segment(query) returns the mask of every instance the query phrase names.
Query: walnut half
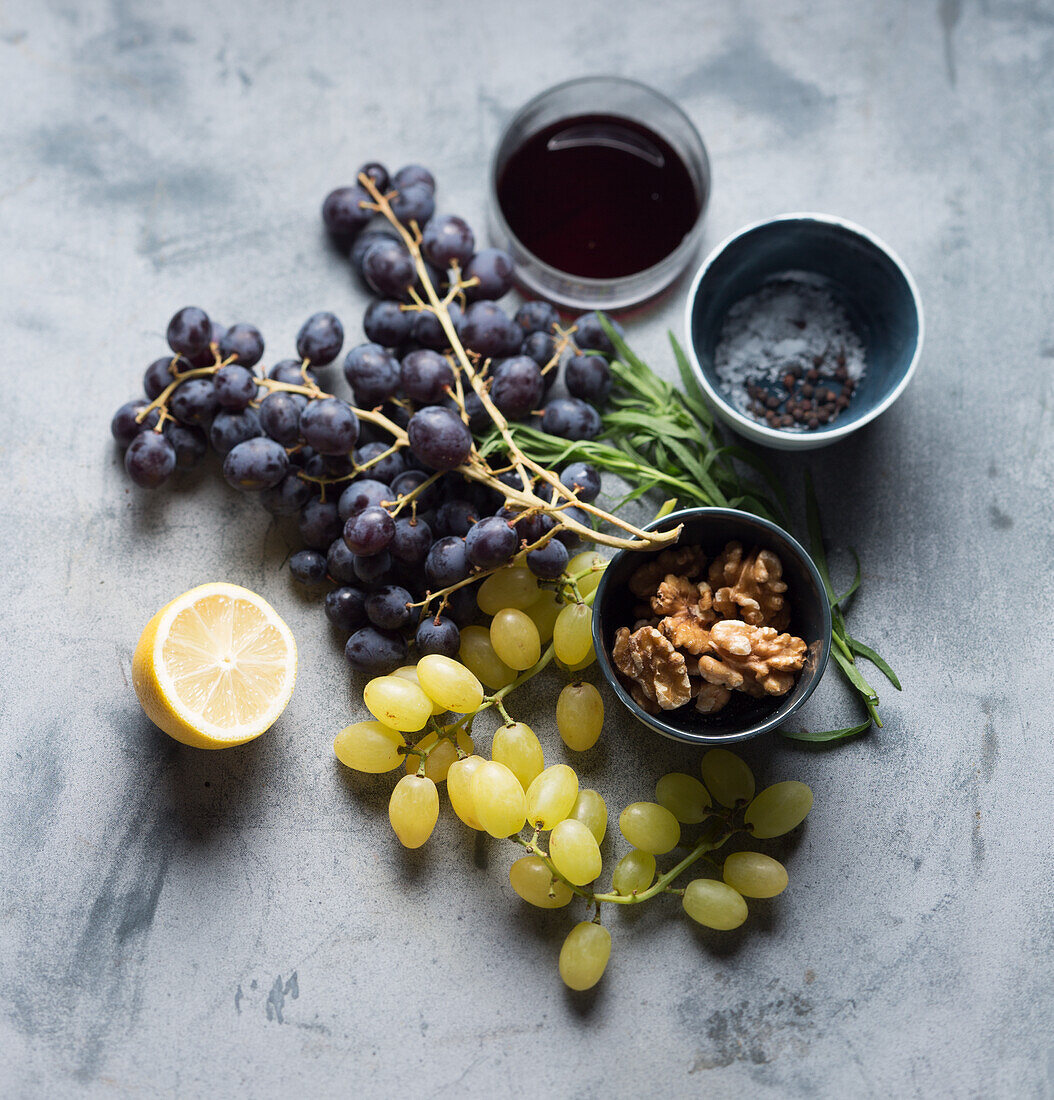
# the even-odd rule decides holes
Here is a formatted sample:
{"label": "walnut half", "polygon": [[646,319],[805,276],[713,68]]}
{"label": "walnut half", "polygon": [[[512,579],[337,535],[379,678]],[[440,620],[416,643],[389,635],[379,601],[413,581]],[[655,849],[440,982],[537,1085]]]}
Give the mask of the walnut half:
{"label": "walnut half", "polygon": [[663,710],[676,709],[690,701],[692,694],[684,656],[675,649],[671,642],[653,627],[645,626],[631,633],[627,627],[620,628],[616,634],[612,655],[615,665],[624,676],[638,686],[643,696]]}
{"label": "walnut half", "polygon": [[716,611],[725,618],[741,620],[753,626],[770,626],[783,631],[789,625],[789,610],[785,601],[786,584],[782,579],[782,564],[776,554],[764,548],[744,556],[742,544],[734,541],[729,543],[711,565],[709,571],[709,580],[714,592],[713,602]]}
{"label": "walnut half", "polygon": [[699,662],[699,673],[708,682],[742,690],[752,695],[783,695],[794,685],[795,674],[803,667],[806,649],[804,640],[768,627],[757,627],[741,621],[725,619],[715,623],[710,631],[710,641],[715,657],[703,656]]}
{"label": "walnut half", "polygon": [[706,581],[696,584],[685,577],[670,574],[666,577],[651,600],[651,606],[655,613],[665,616],[658,625],[663,634],[678,648],[695,655],[706,651],[709,646],[709,633],[707,629],[716,617],[712,607],[712,593],[709,585]]}

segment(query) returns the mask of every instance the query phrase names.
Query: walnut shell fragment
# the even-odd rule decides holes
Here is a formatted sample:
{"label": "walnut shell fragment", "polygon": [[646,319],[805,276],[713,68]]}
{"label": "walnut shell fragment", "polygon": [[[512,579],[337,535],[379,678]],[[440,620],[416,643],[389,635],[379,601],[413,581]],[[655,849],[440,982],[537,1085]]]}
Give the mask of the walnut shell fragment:
{"label": "walnut shell fragment", "polygon": [[684,705],[693,698],[684,655],[678,652],[670,641],[654,627],[646,626],[631,633],[627,627],[620,628],[616,634],[612,654],[615,665],[624,676],[637,685],[644,696],[663,710],[672,710]]}

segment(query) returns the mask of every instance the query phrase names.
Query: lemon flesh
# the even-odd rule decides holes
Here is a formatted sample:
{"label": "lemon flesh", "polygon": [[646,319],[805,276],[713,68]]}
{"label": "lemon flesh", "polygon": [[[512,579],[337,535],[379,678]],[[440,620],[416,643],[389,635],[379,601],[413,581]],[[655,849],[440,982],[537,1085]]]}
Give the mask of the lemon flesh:
{"label": "lemon flesh", "polygon": [[246,743],[269,729],[285,709],[294,688],[297,666],[296,646],[291,631],[266,600],[247,589],[227,583],[212,583],[195,588],[171,601],[151,619],[140,638],[133,657],[132,677],[134,689],[147,716],[166,733],[187,745],[204,748],[220,748]]}

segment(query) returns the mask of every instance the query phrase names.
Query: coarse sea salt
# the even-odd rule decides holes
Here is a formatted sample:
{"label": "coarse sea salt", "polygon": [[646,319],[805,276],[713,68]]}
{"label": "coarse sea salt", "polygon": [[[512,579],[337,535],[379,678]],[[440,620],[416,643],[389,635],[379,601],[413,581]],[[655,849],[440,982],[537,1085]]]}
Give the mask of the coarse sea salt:
{"label": "coarse sea salt", "polygon": [[855,384],[866,374],[866,352],[845,308],[827,288],[807,273],[787,272],[735,303],[727,312],[715,350],[714,367],[722,392],[736,409],[753,418],[748,384],[770,387],[796,366],[806,372],[816,361],[836,357]]}

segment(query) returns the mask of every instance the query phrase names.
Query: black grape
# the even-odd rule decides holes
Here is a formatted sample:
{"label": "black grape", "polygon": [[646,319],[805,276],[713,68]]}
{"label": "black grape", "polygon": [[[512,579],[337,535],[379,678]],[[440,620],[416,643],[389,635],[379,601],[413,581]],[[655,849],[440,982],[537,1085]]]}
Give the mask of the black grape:
{"label": "black grape", "polygon": [[218,407],[213,380],[209,378],[202,377],[186,380],[179,385],[169,399],[169,410],[178,421],[189,424],[206,425],[215,414]]}
{"label": "black grape", "polygon": [[251,324],[239,323],[228,328],[218,343],[221,358],[225,360],[233,355],[240,366],[248,368],[258,363],[262,357],[264,349],[264,340],[259,330]]}
{"label": "black grape", "polygon": [[262,428],[269,437],[287,447],[295,445],[300,436],[300,418],[302,405],[298,395],[280,391],[275,391],[266,396],[259,406],[258,415]]}
{"label": "black grape", "polygon": [[326,593],[325,601],[325,613],[330,622],[339,629],[351,633],[367,623],[364,607],[365,597],[362,591],[356,587],[346,585]]}
{"label": "black grape", "polygon": [[476,253],[465,267],[463,277],[467,281],[478,277],[479,284],[466,288],[465,295],[471,301],[484,299],[495,300],[502,297],[513,287],[513,260],[505,251],[494,248],[485,248]]}
{"label": "black grape", "polygon": [[424,464],[434,470],[445,470],[452,469],[466,461],[472,448],[472,437],[468,428],[456,413],[440,406],[429,406],[415,413],[410,419],[407,429],[411,451]]}
{"label": "black grape", "polygon": [[342,520],[347,520],[367,508],[381,505],[385,501],[392,502],[395,498],[394,490],[387,484],[369,477],[360,477],[347,486],[341,494],[338,504],[338,512]]}
{"label": "black grape", "polygon": [[255,410],[246,408],[237,411],[221,410],[213,420],[209,430],[209,438],[213,448],[221,455],[226,455],[240,443],[263,435],[263,429],[258,416]]}
{"label": "black grape", "polygon": [[208,440],[203,430],[195,426],[175,424],[168,421],[165,426],[164,433],[167,440],[174,449],[177,469],[188,470],[196,467],[204,458],[208,449]]}
{"label": "black grape", "polygon": [[409,339],[415,318],[425,314],[416,314],[402,309],[398,300],[382,298],[372,301],[366,311],[363,321],[363,330],[368,340],[386,348],[394,348],[403,344]]}
{"label": "black grape", "polygon": [[382,629],[393,630],[400,628],[408,623],[412,615],[412,610],[408,605],[413,602],[412,596],[406,589],[396,585],[387,585],[379,588],[366,597],[365,610],[368,618],[373,625]]}
{"label": "black grape", "polygon": [[121,406],[114,415],[111,421],[111,431],[114,438],[120,447],[125,448],[143,431],[155,427],[159,419],[159,412],[155,408],[146,416],[141,423],[136,421],[136,414],[148,406],[148,401],[139,399],[128,402]]}
{"label": "black grape", "polygon": [[462,268],[466,266],[475,252],[475,237],[469,225],[461,218],[454,215],[444,215],[433,219],[423,232],[421,246],[424,257],[438,268],[445,271],[455,262]]}
{"label": "black grape", "polygon": [[419,184],[425,185],[434,193],[436,186],[434,175],[422,166],[415,164],[410,164],[399,169],[391,179],[391,185],[397,189],[404,189],[412,185]]}
{"label": "black grape", "polygon": [[126,471],[134,482],[141,487],[153,489],[159,486],[171,475],[176,465],[176,454],[174,449],[161,433],[150,431],[141,432],[132,439],[127,448],[124,459]]}
{"label": "black grape", "polygon": [[580,499],[588,503],[593,502],[599,494],[601,487],[601,477],[596,468],[584,462],[577,461],[566,466],[560,475],[560,482]]}
{"label": "black grape", "polygon": [[211,328],[209,319],[205,311],[197,307],[184,307],[175,314],[169,322],[166,335],[169,345],[176,354],[192,357],[207,350],[211,336]]}
{"label": "black grape", "polygon": [[460,645],[460,632],[456,624],[452,619],[441,616],[425,618],[419,625],[414,639],[419,655],[438,654],[454,659],[458,657]]}
{"label": "black grape", "polygon": [[283,480],[288,468],[288,461],[284,448],[274,440],[258,437],[239,443],[227,454],[223,467],[224,477],[231,486],[244,491],[257,491],[272,488]]}
{"label": "black grape", "polygon": [[471,564],[481,569],[491,569],[499,567],[511,559],[519,547],[520,538],[515,529],[504,519],[497,516],[490,516],[480,520],[470,529],[465,538],[466,555]]}
{"label": "black grape", "polygon": [[369,203],[373,201],[366,190],[359,185],[336,188],[326,196],[322,208],[322,217],[326,228],[337,241],[343,243],[349,242],[374,216],[374,210],[362,209],[361,203]]}
{"label": "black grape", "polygon": [[316,550],[300,550],[291,556],[289,563],[290,569],[293,576],[298,582],[308,585],[317,585],[323,583],[326,579],[326,558]]}
{"label": "black grape", "polygon": [[565,384],[570,395],[596,405],[601,405],[607,398],[611,390],[613,382],[609,365],[601,354],[575,355],[569,359],[564,369]]}
{"label": "black grape", "polygon": [[385,402],[398,391],[400,370],[399,362],[382,345],[375,343],[366,343],[351,349],[345,359],[343,369],[346,378],[353,391],[356,403],[362,409],[371,409]]}
{"label": "black grape", "polygon": [[400,380],[403,392],[410,400],[423,405],[435,405],[443,399],[449,387],[453,387],[455,379],[453,370],[448,361],[437,352],[427,349],[420,349],[408,353],[402,360],[400,372]]}
{"label": "black grape", "polygon": [[526,556],[526,564],[533,574],[542,579],[553,580],[562,575],[569,559],[568,548],[558,538],[551,538],[546,544],[539,548],[529,552]]}
{"label": "black grape", "polygon": [[542,333],[549,334],[554,333],[559,321],[559,314],[553,306],[546,302],[538,300],[525,302],[517,311],[514,320],[526,336],[535,333]]}
{"label": "black grape", "polygon": [[305,441],[319,453],[325,455],[337,455],[350,453],[357,441],[359,432],[359,421],[350,405],[336,398],[320,398],[309,402],[300,417],[300,428]]}
{"label": "black grape", "polygon": [[217,402],[221,407],[232,410],[243,410],[255,396],[257,388],[255,379],[251,371],[237,364],[230,364],[219,369],[213,377],[214,390]]}
{"label": "black grape", "polygon": [[343,537],[348,546],[357,556],[370,556],[386,550],[395,533],[395,521],[385,509],[377,505],[371,505],[351,515],[343,526]]}
{"label": "black grape", "polygon": [[399,666],[405,659],[407,650],[406,643],[398,633],[381,631],[370,625],[358,630],[349,638],[345,648],[345,657],[354,670],[368,674],[382,673]]}
{"label": "black grape", "polygon": [[302,325],[297,335],[296,344],[297,351],[302,360],[306,359],[314,366],[323,366],[331,362],[338,354],[343,343],[344,335],[341,323],[333,313],[323,311],[314,314]]}

